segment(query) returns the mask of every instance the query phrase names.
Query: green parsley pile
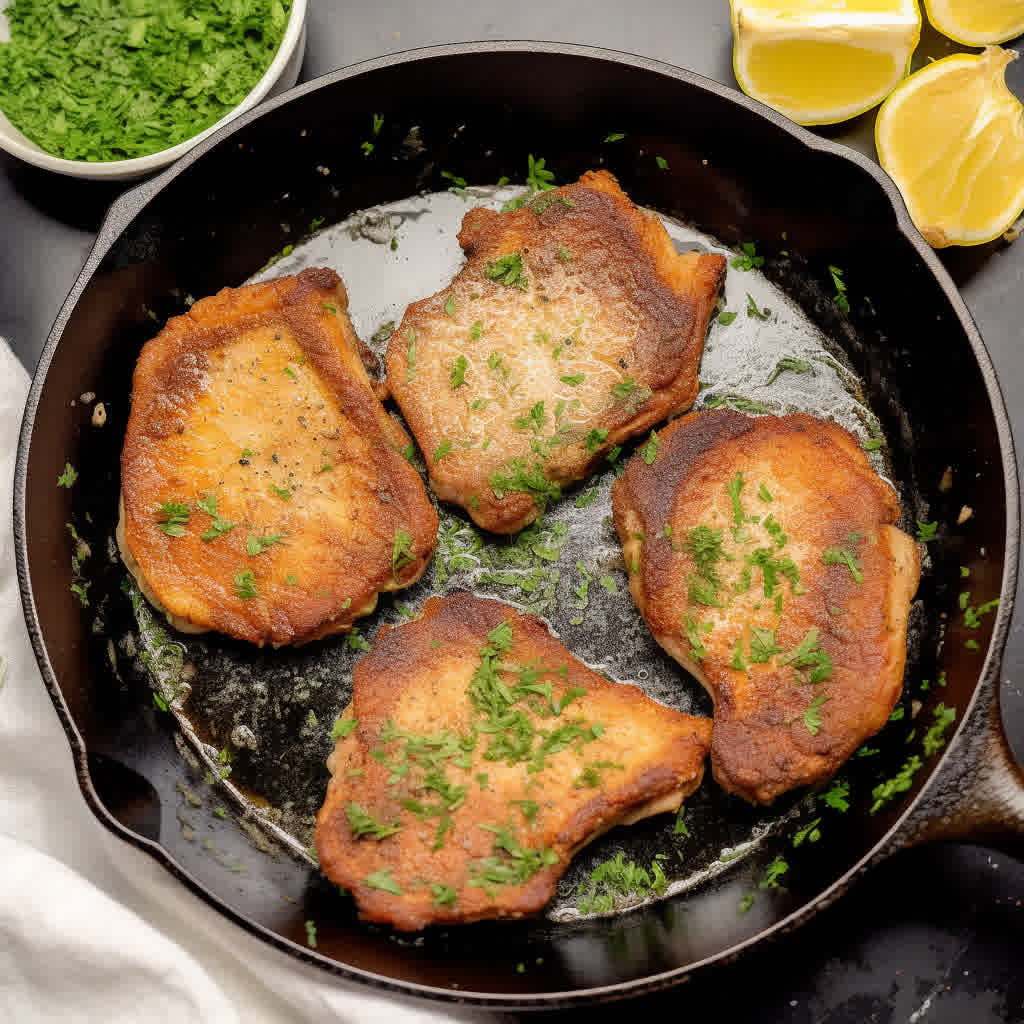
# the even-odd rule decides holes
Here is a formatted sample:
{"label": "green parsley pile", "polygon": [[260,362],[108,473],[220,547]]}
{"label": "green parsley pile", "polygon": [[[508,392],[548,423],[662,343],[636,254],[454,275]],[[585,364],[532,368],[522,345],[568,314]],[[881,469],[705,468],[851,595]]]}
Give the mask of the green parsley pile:
{"label": "green parsley pile", "polygon": [[14,0],[4,11],[10,25],[11,42],[0,44],[0,109],[17,129],[49,153],[68,159],[101,162],[139,157],[169,148],[202,132],[243,100],[263,75],[279,47],[288,19],[292,0]]}

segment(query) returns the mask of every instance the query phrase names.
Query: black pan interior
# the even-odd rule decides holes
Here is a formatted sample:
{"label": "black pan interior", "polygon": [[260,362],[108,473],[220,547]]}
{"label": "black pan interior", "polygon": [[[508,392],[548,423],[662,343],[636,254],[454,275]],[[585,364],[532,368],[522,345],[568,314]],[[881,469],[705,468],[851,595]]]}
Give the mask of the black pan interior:
{"label": "black pan interior", "polygon": [[[110,645],[135,627],[120,565],[106,553],[116,516],[119,450],[127,417],[131,373],[139,348],[187,300],[245,280],[317,217],[333,223],[355,210],[448,185],[439,172],[453,167],[470,182],[522,181],[527,153],[544,156],[560,182],[606,165],[636,202],[683,220],[731,245],[757,239],[769,276],[793,296],[841,347],[863,381],[892,448],[892,468],[914,515],[951,524],[964,504],[974,513],[961,530],[940,530],[922,586],[921,636],[906,679],[927,720],[936,701],[965,708],[978,680],[991,621],[975,634],[982,648],[972,652],[955,626],[942,637],[942,613],[954,610],[962,566],[970,567],[972,590],[981,600],[999,594],[1007,531],[1003,458],[987,380],[971,349],[957,303],[925,263],[867,165],[814,147],[723,90],[634,63],[583,54],[466,47],[462,53],[375,62],[361,74],[336,73],[234,131],[215,146],[129,197],[103,228],[93,274],[54,330],[59,336],[32,426],[24,504],[28,571],[45,650],[73,725],[84,742],[83,784],[101,812],[131,831],[241,922],[306,949],[306,920],[317,922],[317,963],[336,970],[367,972],[379,981],[507,1002],[614,986],[641,988],[731,949],[813,902],[878,843],[928,775],[930,761],[906,797],[871,816],[870,788],[896,771],[908,754],[907,727],[884,732],[879,755],[851,762],[852,806],[846,814],[828,811],[820,842],[792,849],[790,828],[715,883],[644,910],[578,925],[527,922],[477,925],[404,938],[357,922],[350,902],[304,864],[238,824],[205,765],[187,766],[171,717],[155,709],[148,687],[131,672],[134,652],[123,646],[112,668]],[[83,612],[71,592],[69,521],[92,545],[90,607]],[[736,909],[780,852],[790,864],[783,887],[761,891],[747,914]],[[845,318],[832,303],[828,265],[844,269],[852,308]],[[75,398],[88,390],[103,397],[109,422],[98,431]],[[730,820],[748,824],[754,812],[719,797],[712,806]],[[77,466],[81,480],[71,492],[53,488],[65,458]],[[362,150],[375,112],[385,125],[368,157]],[[942,669],[947,688],[917,692],[921,678],[935,679]],[[952,489],[938,488],[946,467],[952,467]],[[602,141],[618,130],[628,136],[614,147]],[[648,157],[662,155],[671,169],[663,173]]]}

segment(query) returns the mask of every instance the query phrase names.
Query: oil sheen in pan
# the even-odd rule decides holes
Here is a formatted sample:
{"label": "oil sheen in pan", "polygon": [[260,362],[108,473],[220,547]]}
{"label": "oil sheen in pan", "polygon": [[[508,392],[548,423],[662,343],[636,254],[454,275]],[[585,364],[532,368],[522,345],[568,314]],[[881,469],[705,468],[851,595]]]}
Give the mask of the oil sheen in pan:
{"label": "oil sheen in pan", "polygon": [[[652,698],[683,712],[710,715],[711,704],[701,687],[656,646],[629,596],[620,549],[611,523],[610,489],[615,469],[610,466],[566,495],[524,538],[500,539],[481,534],[463,517],[443,507],[436,560],[416,587],[386,598],[351,637],[340,636],[296,650],[256,650],[212,634],[184,637],[165,632],[133,587],[141,645],[150,652],[150,675],[188,738],[244,811],[247,807],[280,842],[308,860],[314,817],[325,793],[332,721],[351,699],[351,667],[382,624],[397,624],[416,614],[428,596],[462,587],[518,605],[545,618],[554,632],[576,656],[615,681],[636,683]],[[863,441],[879,434],[876,418],[864,404],[862,388],[840,353],[789,299],[758,272],[729,267],[720,309],[736,316],[713,320],[701,366],[698,408],[724,404],[750,412],[805,412],[837,421]],[[408,303],[445,287],[464,259],[456,238],[464,213],[475,203],[497,208],[522,189],[472,188],[415,197],[365,211],[319,232],[264,268],[253,280],[272,278],[322,264],[340,272],[349,294],[349,312],[357,333],[382,356],[390,324],[398,324]],[[722,793],[709,778],[685,804],[685,831],[667,814],[606,834],[582,851],[564,876],[548,914],[560,922],[580,917],[576,901],[596,865],[619,852],[648,871],[656,858],[668,881],[662,896],[685,890],[732,866],[784,820],[798,798],[780,801],[769,813]],[[735,254],[682,224],[662,218],[678,250],[698,248]],[[639,905],[640,896],[617,901],[616,911]],[[877,470],[884,470],[880,456],[872,455]]]}

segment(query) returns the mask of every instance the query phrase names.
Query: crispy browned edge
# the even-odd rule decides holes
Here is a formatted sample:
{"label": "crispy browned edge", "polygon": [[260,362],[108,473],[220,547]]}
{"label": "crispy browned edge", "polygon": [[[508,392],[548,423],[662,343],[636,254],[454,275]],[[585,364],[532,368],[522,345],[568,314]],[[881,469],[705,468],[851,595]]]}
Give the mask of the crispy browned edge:
{"label": "crispy browned edge", "polygon": [[[682,720],[693,730],[675,737],[648,771],[635,777],[611,798],[601,791],[554,834],[540,837],[557,851],[560,861],[540,871],[522,886],[504,886],[499,901],[489,900],[481,889],[462,887],[457,907],[414,907],[403,898],[365,885],[366,867],[359,859],[371,844],[352,838],[343,805],[355,795],[340,773],[332,774],[324,804],[318,813],[315,837],[321,868],[330,879],[353,893],[363,919],[389,923],[402,930],[417,930],[430,924],[466,922],[497,917],[519,917],[540,911],[552,898],[558,880],[577,848],[639,806],[667,793],[681,792],[684,798],[699,786],[711,737],[711,720],[681,714],[657,704],[632,685],[611,683],[574,658],[538,618],[522,614],[504,603],[457,591],[443,598],[433,597],[426,602],[422,616],[414,622],[382,628],[371,651],[356,664],[353,673],[353,701],[344,714],[360,721],[350,737],[338,741],[336,751],[351,743],[370,748],[404,692],[432,666],[439,641],[441,650],[484,646],[487,634],[503,621],[514,623],[517,651],[527,644],[539,659],[568,665],[567,685],[612,693],[622,704],[622,716],[629,717],[631,707],[642,703],[662,711],[667,731]],[[403,859],[403,847],[384,843],[373,847],[374,869],[392,867]],[[473,795],[474,806],[487,803],[488,792]],[[449,844],[435,855],[438,861],[452,854]],[[362,799],[372,808],[373,796],[359,789]]]}
{"label": "crispy browned edge", "polygon": [[[659,450],[653,466],[634,456],[612,488],[613,517],[627,560],[639,560],[639,572],[630,572],[630,592],[658,642],[697,677],[715,699],[715,724],[711,754],[714,778],[723,788],[752,802],[769,803],[783,792],[798,786],[818,783],[831,777],[866,735],[846,744],[840,756],[805,757],[799,770],[761,772],[772,754],[746,732],[742,722],[720,721],[719,706],[730,706],[730,688],[726,684],[718,694],[695,665],[681,658],[673,638],[679,627],[655,617],[647,606],[646,593],[660,591],[675,568],[672,560],[647,556],[658,549],[648,539],[660,537],[671,515],[678,486],[699,468],[707,455],[719,446],[752,432],[770,430],[785,436],[787,432],[809,433],[840,449],[850,460],[850,470],[871,486],[877,501],[874,511],[885,544],[890,550],[895,534],[905,541],[911,540],[894,526],[901,512],[892,487],[876,475],[857,439],[838,424],[803,414],[752,418],[726,409],[692,413],[678,419],[659,433]],[[919,552],[911,542],[906,548],[913,553],[913,571],[901,588],[894,580],[886,593],[890,603],[900,603],[903,622],[902,641],[895,649],[896,660],[882,668],[892,679],[890,698],[879,705],[869,736],[883,727],[900,694],[906,657],[906,615],[919,578]],[[852,581],[838,573],[823,582],[825,605],[841,606],[856,589]],[[824,729],[818,736],[822,748],[841,744]]]}
{"label": "crispy browned edge", "polygon": [[[483,294],[505,286],[484,277],[484,263],[506,237],[521,239],[512,248],[529,249],[532,274],[542,277],[557,265],[557,249],[568,237],[565,226],[586,236],[599,232],[603,246],[583,249],[573,260],[580,273],[612,263],[631,270],[621,283],[648,315],[636,345],[636,377],[654,393],[642,407],[630,414],[625,403],[614,406],[591,425],[609,430],[604,443],[568,471],[548,475],[553,481],[563,485],[586,477],[613,446],[639,434],[668,416],[689,409],[699,392],[698,371],[710,318],[726,268],[726,258],[719,253],[678,253],[657,216],[638,210],[608,171],[587,171],[578,182],[543,194],[549,200],[565,195],[574,206],[551,200],[539,216],[528,207],[502,214],[479,206],[467,212],[458,238],[468,260],[456,278],[476,272]],[[477,525],[496,533],[515,533],[530,523],[543,511],[529,493],[513,492],[498,500],[484,481],[476,508],[469,503],[463,478],[445,462],[433,462],[426,453],[432,487],[441,499],[462,505]],[[414,384],[409,385],[406,333],[443,314],[443,302],[451,286],[410,305],[390,341],[385,359],[389,386],[421,448],[426,452],[428,422]]]}
{"label": "crispy browned edge", "polygon": [[[399,452],[410,442],[402,426],[387,413],[376,396],[379,385],[370,380],[365,367],[375,365],[375,357],[357,337],[347,316],[348,295],[338,274],[330,268],[308,268],[296,275],[234,289],[226,287],[215,295],[195,302],[187,314],[169,319],[164,328],[144,345],[134,372],[131,410],[121,457],[124,541],[151,591],[161,598],[146,567],[159,564],[150,557],[155,537],[152,510],[137,507],[146,467],[146,447],[183,428],[183,420],[160,410],[161,399],[173,394],[176,408],[186,406],[197,385],[198,375],[182,369],[182,355],[195,354],[200,370],[207,366],[207,352],[230,343],[235,334],[263,326],[288,328],[318,375],[334,392],[342,409],[364,436],[374,440],[378,470],[394,497],[393,506],[408,511],[407,522],[419,555],[399,572],[397,583],[407,587],[422,575],[436,547],[437,514],[416,471]],[[302,601],[299,595],[289,595],[292,618],[309,624],[289,637],[276,637],[271,630],[257,630],[248,620],[211,605],[208,627],[259,645],[303,644],[334,632],[351,629],[352,623],[378,592],[380,581],[367,581],[365,600],[353,600],[348,615],[339,608],[326,617],[321,602]],[[340,315],[324,317],[325,303],[333,304]]]}

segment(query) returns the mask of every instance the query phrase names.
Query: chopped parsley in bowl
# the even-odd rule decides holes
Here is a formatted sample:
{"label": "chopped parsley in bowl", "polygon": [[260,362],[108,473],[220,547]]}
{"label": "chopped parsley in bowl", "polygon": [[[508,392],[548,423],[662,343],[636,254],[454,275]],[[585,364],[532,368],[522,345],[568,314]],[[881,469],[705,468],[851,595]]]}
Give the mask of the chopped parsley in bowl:
{"label": "chopped parsley in bowl", "polygon": [[0,147],[46,168],[87,177],[133,177],[169,164],[214,127],[264,99],[273,88],[294,85],[302,55],[306,0],[60,0],[12,0],[6,5],[0,2]]}

